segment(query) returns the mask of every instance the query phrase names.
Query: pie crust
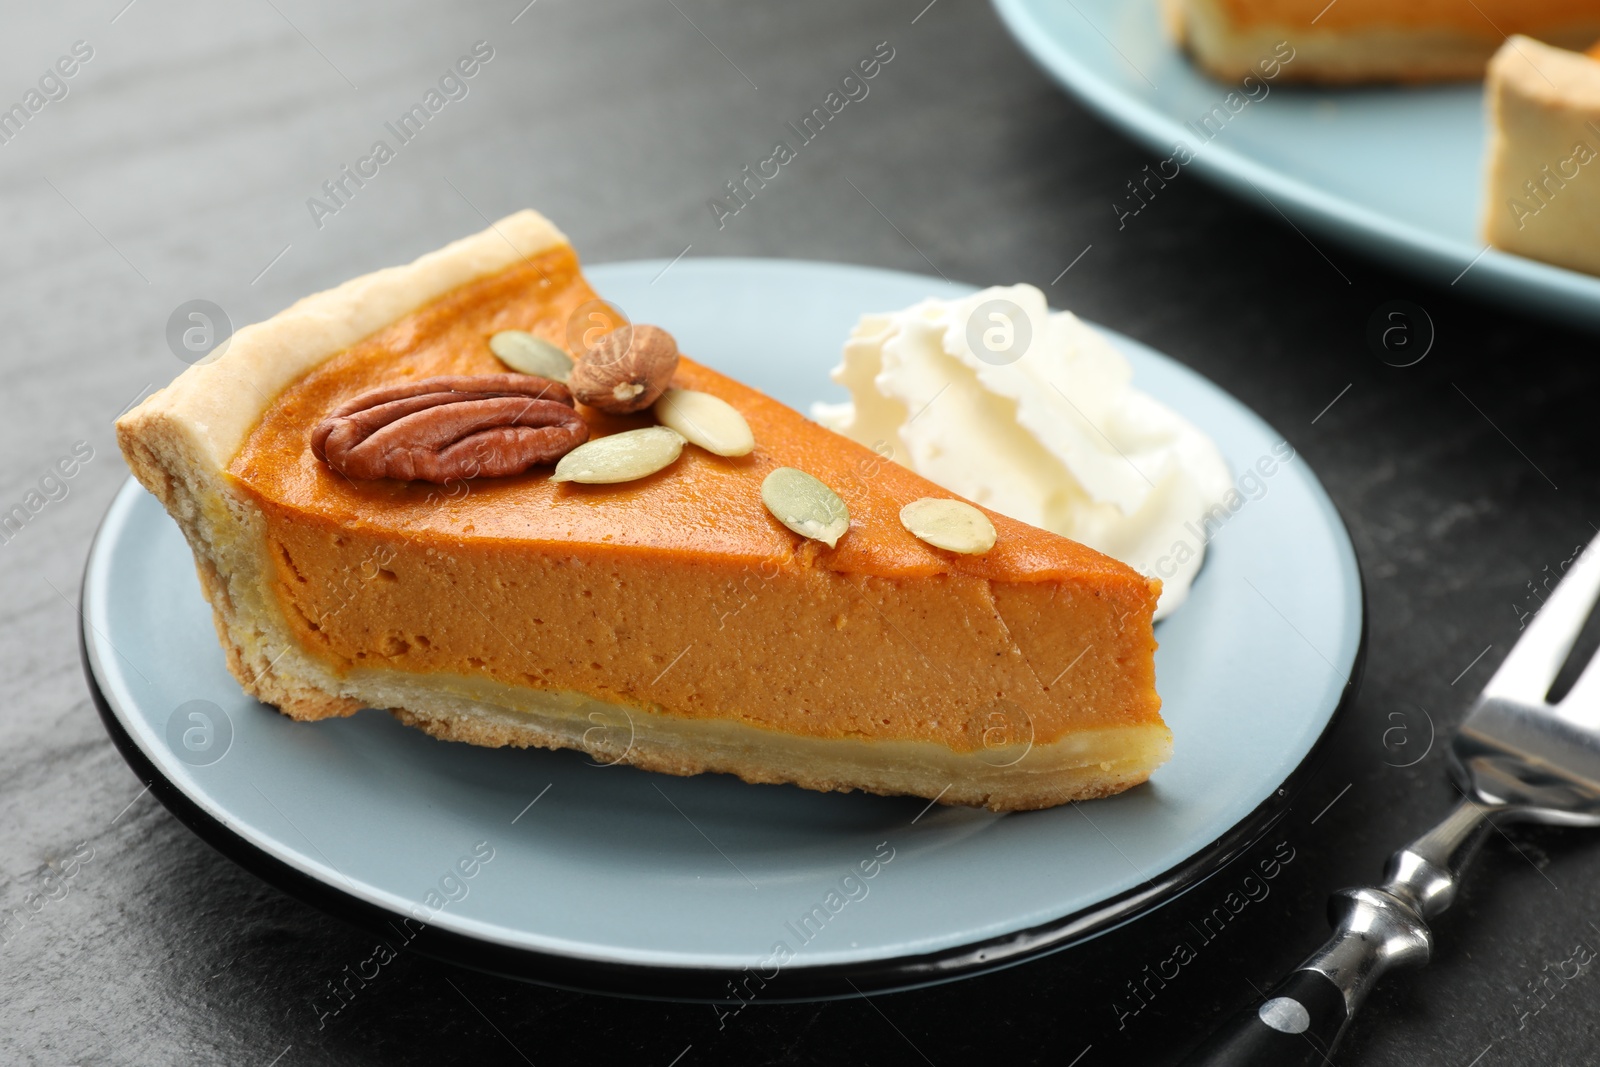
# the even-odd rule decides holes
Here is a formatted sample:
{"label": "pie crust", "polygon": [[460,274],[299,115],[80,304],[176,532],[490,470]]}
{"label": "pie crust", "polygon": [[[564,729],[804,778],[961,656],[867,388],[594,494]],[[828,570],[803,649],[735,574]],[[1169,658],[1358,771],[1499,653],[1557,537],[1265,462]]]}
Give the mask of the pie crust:
{"label": "pie crust", "polygon": [[1488,243],[1507,251],[1587,273],[1600,274],[1600,103],[1600,60],[1584,54],[1553,47],[1525,37],[1512,37],[1490,63],[1486,85],[1489,137],[1483,236]]}

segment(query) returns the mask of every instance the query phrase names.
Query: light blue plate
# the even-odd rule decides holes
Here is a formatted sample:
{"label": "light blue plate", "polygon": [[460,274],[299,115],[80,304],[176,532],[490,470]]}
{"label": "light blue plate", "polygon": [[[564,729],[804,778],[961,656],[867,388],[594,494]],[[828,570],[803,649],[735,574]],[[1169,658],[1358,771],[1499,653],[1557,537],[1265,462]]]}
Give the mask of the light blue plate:
{"label": "light blue plate", "polygon": [[[1173,181],[1184,181],[1189,170],[1220,184],[1273,217],[1280,212],[1317,237],[1328,236],[1438,285],[1485,296],[1521,311],[1544,314],[1590,329],[1600,328],[1600,278],[1489,249],[1478,234],[1483,201],[1485,123],[1480,83],[1331,90],[1266,83],[1267,95],[1232,115],[1211,141],[1197,135],[1195,125],[1237,87],[1210,79],[1176,48],[1161,22],[1156,0],[994,0],[1004,23],[1043,69],[1107,120],[1150,148],[1153,172],[1181,143],[1196,154]],[[1144,180],[1142,173],[1108,176],[1105,201],[1137,209],[1123,182]],[[1123,219],[1124,226],[1160,225],[1160,186],[1150,183],[1156,195],[1141,215]],[[1344,285],[1334,265],[1329,280]],[[1325,247],[1337,264],[1340,248]]]}
{"label": "light blue plate", "polygon": [[[585,988],[664,996],[718,997],[735,971],[783,972],[762,996],[796,997],[925,983],[1017,961],[1094,935],[1188,889],[1246,846],[1291,799],[1296,776],[1353,685],[1364,637],[1358,565],[1341,521],[1303,459],[1284,463],[1221,529],[1187,606],[1159,626],[1158,681],[1177,754],[1146,786],[1108,800],[1013,816],[928,806],[921,800],[747,785],[725,775],[682,779],[593,764],[580,753],[485,749],[436,741],[376,710],[316,724],[295,723],[245,696],[227,672],[186,544],[157,502],[131,481],[116,498],[90,553],[83,593],[85,659],[109,730],[137,771],[181,818],[219,849],[289,890],[405,942],[417,929],[394,925],[406,914],[427,918],[412,947],[490,970]],[[858,315],[971,290],[927,277],[848,266],[775,260],[693,260],[602,265],[588,272],[596,288],[637,320],[663,324],[693,356],[802,408],[835,392],[826,376]],[[1135,381],[1210,432],[1236,472],[1271,454],[1280,435],[1221,390],[1170,359],[1115,335],[1135,367]],[[778,967],[777,943],[794,955]]]}

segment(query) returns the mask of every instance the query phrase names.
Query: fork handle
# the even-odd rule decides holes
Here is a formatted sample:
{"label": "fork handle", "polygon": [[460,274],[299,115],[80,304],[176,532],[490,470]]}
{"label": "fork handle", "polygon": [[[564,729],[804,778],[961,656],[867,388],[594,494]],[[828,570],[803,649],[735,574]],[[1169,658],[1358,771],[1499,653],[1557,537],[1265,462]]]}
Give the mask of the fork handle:
{"label": "fork handle", "polygon": [[1383,886],[1340,890],[1330,900],[1330,917],[1335,933],[1323,946],[1255,1004],[1228,1020],[1182,1062],[1185,1067],[1304,1067],[1324,1064],[1345,1028],[1381,976],[1396,967],[1423,965],[1431,955],[1432,936],[1426,921],[1448,908],[1455,898],[1461,877],[1492,826],[1491,817],[1507,808],[1480,804],[1465,798],[1436,827],[1390,858]]}

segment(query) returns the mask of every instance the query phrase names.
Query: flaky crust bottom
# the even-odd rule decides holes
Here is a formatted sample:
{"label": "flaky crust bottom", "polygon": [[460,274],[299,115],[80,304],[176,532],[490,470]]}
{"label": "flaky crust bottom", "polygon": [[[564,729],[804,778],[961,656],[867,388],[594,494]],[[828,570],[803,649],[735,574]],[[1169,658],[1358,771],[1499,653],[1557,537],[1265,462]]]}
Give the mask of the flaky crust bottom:
{"label": "flaky crust bottom", "polygon": [[[628,708],[575,694],[508,686],[486,679],[362,668],[348,679],[372,707],[387,707],[398,720],[440,739],[493,747],[573,748],[586,752],[598,763],[631,765],[646,770],[682,776],[711,772],[729,773],[753,784],[794,784],[811,790],[921,796],[951,805],[980,806],[997,811],[1031,810],[1116,794],[1143,782],[1171,753],[1171,732],[1160,723],[1082,731],[1050,744],[1020,744],[963,754],[936,742],[807,737],[728,720],[677,716],[658,709]],[[314,702],[282,709],[295,718],[319,715],[323,709]]]}

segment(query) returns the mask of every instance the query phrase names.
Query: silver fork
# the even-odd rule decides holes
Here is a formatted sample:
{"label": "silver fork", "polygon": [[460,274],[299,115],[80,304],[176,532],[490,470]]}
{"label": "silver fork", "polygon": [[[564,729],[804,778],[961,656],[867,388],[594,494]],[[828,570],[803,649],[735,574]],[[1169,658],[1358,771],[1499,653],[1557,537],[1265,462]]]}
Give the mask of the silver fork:
{"label": "silver fork", "polygon": [[1600,825],[1600,654],[1591,659],[1568,694],[1557,704],[1548,703],[1548,693],[1600,593],[1600,536],[1583,550],[1482,692],[1451,743],[1451,771],[1464,796],[1437,826],[1390,857],[1383,886],[1340,890],[1330,901],[1330,920],[1336,931],[1326,943],[1254,1006],[1230,1019],[1184,1061],[1185,1067],[1235,1067],[1323,1065],[1345,1027],[1380,978],[1390,969],[1427,963],[1433,940],[1427,922],[1452,905],[1465,870],[1492,828],[1515,821],[1579,827]]}

